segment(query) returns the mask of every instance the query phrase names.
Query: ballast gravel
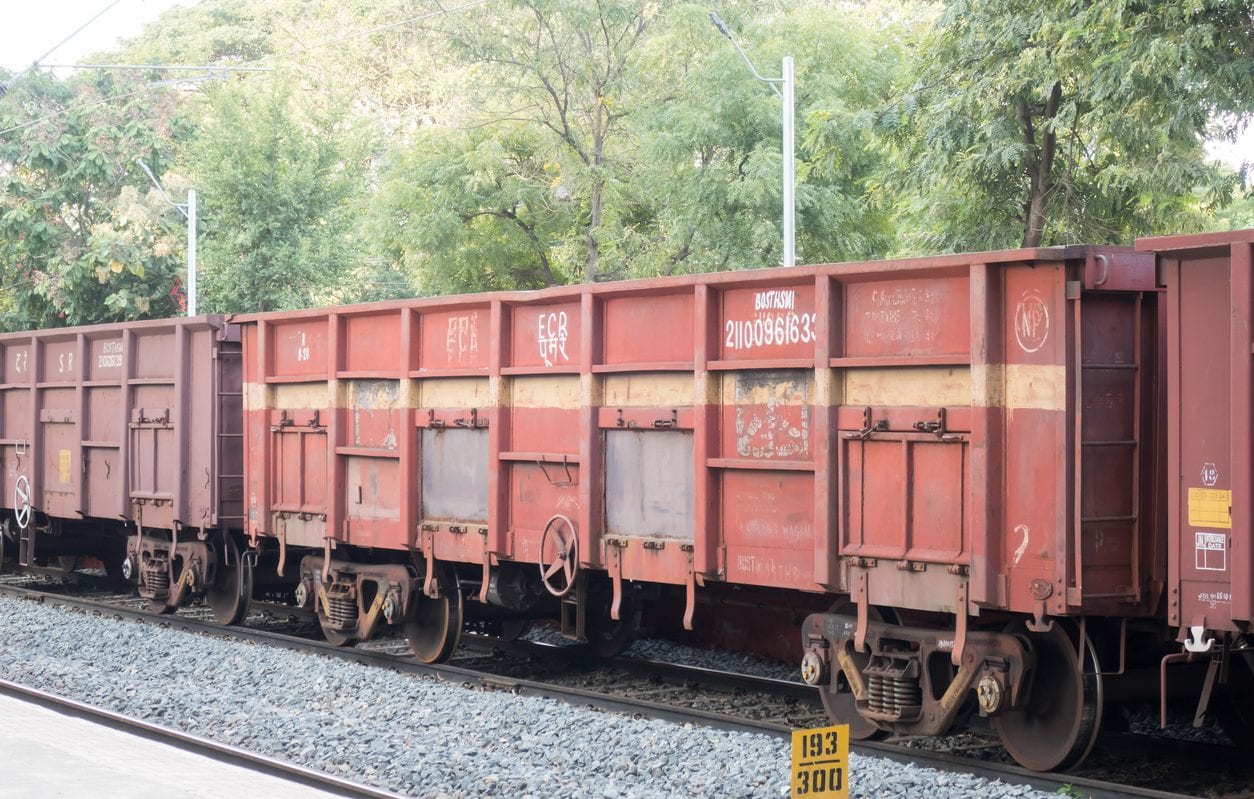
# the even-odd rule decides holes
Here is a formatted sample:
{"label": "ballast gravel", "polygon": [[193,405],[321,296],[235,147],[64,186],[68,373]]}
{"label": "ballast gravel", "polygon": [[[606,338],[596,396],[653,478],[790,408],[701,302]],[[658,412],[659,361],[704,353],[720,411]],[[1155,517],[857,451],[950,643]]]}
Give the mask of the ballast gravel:
{"label": "ballast gravel", "polygon": [[[727,732],[581,709],[550,700],[474,690],[421,676],[398,673],[326,657],[101,618],[0,596],[0,676],[25,685],[409,795],[445,799],[474,796],[617,799],[664,797],[788,797],[789,744],[771,736]],[[850,790],[855,797],[1047,797],[1029,788],[852,755]]]}

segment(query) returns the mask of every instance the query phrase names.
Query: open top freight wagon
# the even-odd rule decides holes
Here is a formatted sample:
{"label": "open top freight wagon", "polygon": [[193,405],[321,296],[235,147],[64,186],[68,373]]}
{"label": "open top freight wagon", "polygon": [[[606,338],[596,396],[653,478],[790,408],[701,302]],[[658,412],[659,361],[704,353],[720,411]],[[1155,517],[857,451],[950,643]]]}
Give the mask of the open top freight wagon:
{"label": "open top freight wagon", "polygon": [[[69,567],[81,555],[96,556],[111,574],[134,580],[156,606],[172,608],[212,587],[226,537],[243,526],[243,445],[240,347],[237,328],[217,316],[106,324],[0,335],[0,493],[7,538],[16,539],[22,565],[60,563]],[[232,590],[237,608],[244,599]]]}
{"label": "open top freight wagon", "polygon": [[[424,660],[448,656],[468,605],[524,615],[556,597],[565,629],[579,637],[603,634],[642,588],[674,586],[685,625],[716,625],[717,618],[694,617],[697,593],[721,583],[829,595],[838,612],[813,616],[805,626],[809,667],[835,714],[861,718],[862,734],[942,730],[964,711],[976,686],[990,698],[982,712],[1001,718],[1025,717],[1027,676],[1036,662],[1076,674],[1077,709],[1062,709],[1062,725],[1087,712],[1084,635],[1051,633],[1051,619],[1070,616],[1145,617],[1157,609],[1166,574],[1154,380],[1160,348],[1154,258],[1120,248],[1049,248],[920,259],[778,269],[243,316],[246,429],[246,531],[278,548],[282,565],[299,553],[297,599],[316,609],[332,640],[364,639],[384,624],[403,624]],[[1030,729],[1007,722],[1003,736],[1019,743],[1021,759],[1047,768],[1085,753],[1096,728],[1088,719],[1040,753]],[[927,628],[902,624],[901,611],[932,612]]]}

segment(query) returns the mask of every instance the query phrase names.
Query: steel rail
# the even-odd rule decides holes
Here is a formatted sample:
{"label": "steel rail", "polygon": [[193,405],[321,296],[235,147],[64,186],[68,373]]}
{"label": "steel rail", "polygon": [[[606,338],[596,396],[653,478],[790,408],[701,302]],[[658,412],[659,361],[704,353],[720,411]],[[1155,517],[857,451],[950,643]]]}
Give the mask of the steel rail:
{"label": "steel rail", "polygon": [[164,744],[207,757],[219,762],[239,767],[349,799],[403,799],[402,795],[346,779],[170,728],[133,718],[61,696],[0,679],[0,695],[48,709],[63,715],[88,721],[129,735]]}
{"label": "steel rail", "polygon": [[[425,664],[410,657],[353,648],[344,648],[304,638],[235,626],[227,627],[210,622],[119,607],[100,602],[14,586],[0,585],[0,594],[97,615],[233,640],[244,640],[305,653],[318,654],[486,690],[503,690],[519,695],[540,697],[632,716],[682,723],[695,723],[722,730],[762,734],[789,740],[794,729],[774,722],[744,719],[697,709],[679,708],[661,703],[494,674],[449,664]],[[1190,799],[1188,794],[1113,783],[1074,775],[1034,772],[1015,765],[974,760],[950,753],[915,749],[882,742],[853,742],[850,750],[857,755],[882,757],[900,763],[977,776],[1030,787],[1047,792],[1077,793],[1089,799]]]}
{"label": "steel rail", "polygon": [[774,695],[811,703],[818,708],[821,704],[817,691],[811,686],[789,680],[723,671],[714,668],[627,656],[597,657],[582,651],[579,647],[524,640],[504,641],[473,633],[462,635],[462,645],[480,652],[499,651],[508,654],[559,657],[572,661],[591,661],[607,666],[637,673],[643,673],[674,682],[695,680],[705,684],[733,690],[768,691]]}

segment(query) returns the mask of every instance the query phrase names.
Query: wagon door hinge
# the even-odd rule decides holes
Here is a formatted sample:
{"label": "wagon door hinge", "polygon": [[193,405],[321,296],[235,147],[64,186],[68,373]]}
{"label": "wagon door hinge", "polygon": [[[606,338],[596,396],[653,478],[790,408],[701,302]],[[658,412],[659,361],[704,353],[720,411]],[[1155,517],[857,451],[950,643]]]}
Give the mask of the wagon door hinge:
{"label": "wagon door hinge", "polygon": [[621,605],[623,593],[622,584],[622,547],[627,543],[612,539],[606,539],[605,553],[606,569],[612,581],[612,598],[610,610],[611,620],[618,621],[620,617]]}
{"label": "wagon door hinge", "polygon": [[887,419],[872,420],[873,411],[871,407],[865,407],[863,411],[863,426],[861,430],[851,436],[862,440],[866,440],[875,432],[883,432],[888,430],[888,423]]}
{"label": "wagon door hinge", "polygon": [[[276,572],[279,577],[283,577],[285,568],[286,558],[286,545],[287,523],[286,516],[280,515],[276,522],[277,534],[279,549],[279,555]],[[255,535],[251,546],[256,547]]]}
{"label": "wagon door hinge", "polygon": [[947,429],[947,413],[946,408],[942,407],[937,410],[935,420],[928,420],[918,421],[912,424],[913,429],[920,432],[931,433],[943,441],[953,441],[958,439],[958,437],[950,434]]}
{"label": "wagon door hinge", "polygon": [[423,586],[423,591],[426,596],[433,598],[438,598],[440,589],[435,572],[435,559],[434,542],[436,525],[423,524],[421,534],[421,546],[426,564]]}
{"label": "wagon door hinge", "polygon": [[967,642],[968,620],[968,606],[969,584],[965,580],[959,583],[955,623],[955,638],[953,648],[951,652],[951,663],[956,667],[961,666]]}
{"label": "wagon door hinge", "polygon": [[685,630],[693,630],[693,619],[695,611],[695,595],[697,584],[697,577],[694,567],[694,553],[690,551],[687,555],[686,603],[684,617],[683,621]]}
{"label": "wagon door hinge", "polygon": [[866,651],[866,638],[868,630],[869,620],[868,576],[865,570],[860,570],[854,575],[853,598],[857,608],[857,624],[854,641],[854,647],[857,652],[862,653]]}

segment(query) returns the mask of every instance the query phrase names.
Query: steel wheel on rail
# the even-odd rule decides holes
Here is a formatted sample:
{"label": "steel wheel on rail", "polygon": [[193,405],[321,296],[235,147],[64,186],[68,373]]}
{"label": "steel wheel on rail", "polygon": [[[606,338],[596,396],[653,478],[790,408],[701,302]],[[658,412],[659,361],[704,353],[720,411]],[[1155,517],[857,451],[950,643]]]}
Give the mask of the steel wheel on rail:
{"label": "steel wheel on rail", "polygon": [[500,621],[498,634],[502,641],[509,642],[515,641],[527,634],[531,630],[531,619],[523,619],[505,619]]}
{"label": "steel wheel on rail", "polygon": [[224,625],[239,625],[247,615],[253,590],[253,573],[251,567],[243,556],[233,536],[224,533],[213,580],[206,590],[206,599],[217,622]]}
{"label": "steel wheel on rail", "polygon": [[49,567],[60,571],[66,574],[71,574],[77,570],[79,563],[79,558],[75,555],[59,555],[49,559]]}
{"label": "steel wheel on rail", "polygon": [[463,618],[463,600],[454,571],[440,564],[437,568],[437,577],[440,588],[440,595],[434,598],[427,596],[419,589],[412,598],[408,614],[404,623],[404,631],[413,653],[417,659],[425,663],[438,663],[446,661],[456,649],[460,640]]}
{"label": "steel wheel on rail", "polygon": [[1072,629],[1065,629],[1063,621],[1055,621],[1048,633],[1029,632],[1021,622],[1007,630],[1021,636],[1034,654],[1035,662],[1026,687],[1027,695],[1020,707],[993,716],[989,721],[1006,749],[1021,766],[1037,771],[1050,771],[1074,767],[1085,759],[1095,743],[1101,723],[1103,690],[1098,658],[1090,640],[1085,640],[1083,669],[1079,661],[1078,633]]}
{"label": "steel wheel on rail", "polygon": [[640,612],[636,602],[630,594],[624,593],[619,610],[619,620],[611,619],[612,594],[608,587],[601,587],[589,592],[587,613],[586,632],[587,645],[590,652],[598,657],[611,658],[621,654],[633,641],[639,628]]}
{"label": "steel wheel on rail", "polygon": [[[848,724],[850,739],[855,740],[881,740],[890,734],[862,716],[858,711],[854,695],[847,685],[842,690],[838,684],[844,674],[838,664],[834,663],[830,668],[831,676],[830,683],[819,688],[820,697],[827,714],[834,724]],[[857,606],[849,601],[835,604],[828,613],[846,615],[857,615]],[[888,614],[877,607],[872,606],[867,610],[870,621],[888,621]],[[860,670],[866,666],[870,658],[869,653],[859,653],[855,651],[850,655]]]}
{"label": "steel wheel on rail", "polygon": [[338,647],[345,647],[350,646],[356,643],[356,639],[352,633],[330,627],[325,619],[319,614],[319,621],[323,635],[326,641],[333,646]]}

